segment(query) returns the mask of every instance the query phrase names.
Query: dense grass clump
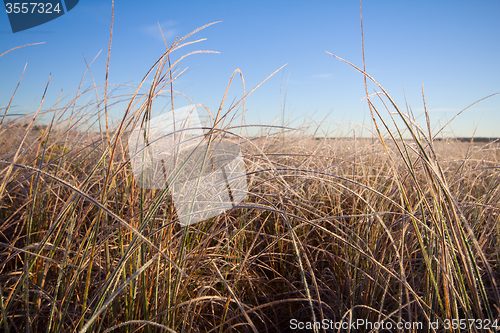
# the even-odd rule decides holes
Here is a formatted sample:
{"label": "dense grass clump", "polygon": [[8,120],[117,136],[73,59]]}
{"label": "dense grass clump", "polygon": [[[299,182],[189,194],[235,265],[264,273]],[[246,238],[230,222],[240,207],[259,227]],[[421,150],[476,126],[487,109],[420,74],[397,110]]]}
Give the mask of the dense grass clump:
{"label": "dense grass clump", "polygon": [[[212,118],[206,134],[237,142],[243,149],[249,187],[248,198],[234,209],[204,222],[181,228],[168,190],[149,190],[138,187],[132,175],[126,144],[129,131],[150,117],[151,108],[159,94],[173,93],[172,83],[180,73],[170,61],[170,53],[186,44],[191,34],[173,43],[150,71],[151,87],[141,85],[133,95],[119,97],[129,105],[117,124],[108,123],[108,112],[117,100],[99,86],[79,93],[69,104],[0,124],[0,326],[4,331],[63,332],[71,331],[264,332],[292,331],[291,322],[345,322],[361,319],[371,322],[397,323],[423,323],[412,331],[441,331],[451,319],[465,319],[468,326],[473,319],[494,322],[500,312],[499,144],[435,140],[436,133],[420,127],[409,113],[401,111],[380,85],[381,94],[368,97],[376,128],[373,139],[353,138],[321,138],[287,133],[288,128],[264,128],[262,136],[244,137],[245,125],[237,126],[236,107],[245,101],[224,109],[224,99]],[[399,118],[387,120],[371,100],[379,97],[385,107]],[[95,102],[79,105],[89,93],[97,96]],[[45,125],[37,125],[42,114],[48,120]],[[466,330],[481,331],[476,324]],[[363,326],[352,331],[371,331]],[[428,327],[438,321],[439,328]]]}

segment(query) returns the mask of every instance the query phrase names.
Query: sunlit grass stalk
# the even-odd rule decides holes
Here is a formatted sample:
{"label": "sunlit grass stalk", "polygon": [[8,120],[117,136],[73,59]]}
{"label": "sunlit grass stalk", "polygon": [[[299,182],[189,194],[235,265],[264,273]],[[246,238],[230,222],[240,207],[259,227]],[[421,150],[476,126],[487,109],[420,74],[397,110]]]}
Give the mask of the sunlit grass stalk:
{"label": "sunlit grass stalk", "polygon": [[[223,138],[241,142],[250,192],[245,201],[221,215],[193,225],[179,226],[169,188],[154,190],[139,188],[130,168],[130,158],[124,148],[128,131],[141,126],[147,139],[148,127],[157,99],[167,93],[174,110],[173,81],[186,71],[175,69],[184,57],[206,51],[192,51],[170,63],[171,52],[192,44],[186,38],[176,39],[147,73],[135,91],[121,100],[128,105],[116,125],[111,122],[112,93],[106,80],[103,97],[98,94],[98,87],[77,94],[68,104],[51,109],[52,123],[41,133],[35,132],[35,120],[43,115],[42,109],[16,122],[3,122],[0,127],[2,150],[0,154],[0,249],[0,324],[5,331],[137,331],[141,330],[190,331],[284,331],[290,318],[309,320],[363,318],[368,321],[440,321],[456,318],[494,319],[498,312],[497,275],[500,239],[498,225],[498,169],[494,163],[499,148],[492,145],[492,153],[470,151],[462,161],[458,156],[439,154],[441,144],[433,134],[422,88],[427,129],[419,126],[411,109],[403,113],[384,89],[363,69],[355,68],[382,91],[366,96],[379,142],[365,143],[354,126],[349,129],[353,139],[315,138],[320,125],[312,119],[314,136],[308,137],[307,130],[296,136],[285,124],[261,129],[268,137],[243,137],[245,104],[245,98],[268,78],[247,93],[241,71],[234,70],[217,111],[213,113],[203,105],[213,122],[203,140],[207,145],[204,158],[208,162],[211,145]],[[238,73],[243,81],[243,97],[229,107],[223,108],[232,80]],[[168,181],[175,182],[194,155],[190,155],[178,164]],[[87,113],[95,126],[105,120],[106,126],[97,134],[83,120]],[[76,103],[94,90],[97,99],[79,109]],[[474,191],[462,192],[456,181],[471,181]],[[491,165],[478,167],[481,154]],[[92,143],[83,143],[84,134]],[[151,73],[151,84],[144,88]]]}

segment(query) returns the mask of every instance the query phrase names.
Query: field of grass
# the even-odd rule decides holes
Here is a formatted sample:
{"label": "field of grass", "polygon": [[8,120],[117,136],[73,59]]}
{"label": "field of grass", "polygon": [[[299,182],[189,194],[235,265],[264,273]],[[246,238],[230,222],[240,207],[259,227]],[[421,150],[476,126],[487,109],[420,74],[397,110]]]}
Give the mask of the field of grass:
{"label": "field of grass", "polygon": [[[339,323],[360,320],[391,325],[394,333],[398,322],[414,327],[403,331],[443,332],[453,318],[468,326],[450,331],[491,331],[479,327],[493,324],[500,314],[500,182],[499,178],[500,148],[499,142],[477,143],[434,139],[430,129],[419,127],[409,113],[393,104],[388,94],[380,97],[387,109],[372,108],[377,127],[373,139],[300,137],[287,133],[284,128],[264,129],[265,136],[246,138],[239,135],[241,128],[228,120],[237,112],[221,103],[221,110],[213,110],[212,135],[238,140],[245,160],[249,190],[246,200],[226,213],[194,225],[180,227],[169,191],[141,189],[132,175],[126,137],[133,126],[147,118],[157,95],[170,93],[177,63],[170,59],[170,53],[189,39],[176,41],[151,69],[152,86],[144,86],[131,96],[112,97],[104,86],[79,92],[76,99],[48,111],[39,111],[18,119],[2,120],[0,135],[0,328],[7,332],[163,332],[294,332],[292,323],[305,322]],[[117,124],[108,123],[108,110],[117,99],[128,101],[128,107]],[[347,331],[316,326],[311,332]],[[389,132],[391,117],[404,124]],[[79,102],[92,95],[97,99],[82,106]],[[371,329],[361,325],[350,332],[367,332]],[[37,120],[43,115],[49,121],[43,125]]]}

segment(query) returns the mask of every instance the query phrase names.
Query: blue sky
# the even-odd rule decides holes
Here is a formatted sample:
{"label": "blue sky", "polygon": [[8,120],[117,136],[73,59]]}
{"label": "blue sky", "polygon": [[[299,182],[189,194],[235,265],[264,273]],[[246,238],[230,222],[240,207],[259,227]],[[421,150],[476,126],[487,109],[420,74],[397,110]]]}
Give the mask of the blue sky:
{"label": "blue sky", "polygon": [[[121,1],[115,2],[113,39],[110,60],[109,83],[137,85],[165,49],[158,27],[158,21],[169,43],[208,23],[223,21],[197,33],[190,40],[204,38],[208,40],[173,52],[172,61],[193,50],[213,50],[221,53],[192,55],[181,62],[178,68],[189,70],[174,83],[174,89],[214,111],[218,108],[233,70],[239,69],[243,72],[247,91],[283,65],[288,65],[246,98],[246,124],[271,124],[281,117],[280,85],[287,90],[285,120],[290,126],[325,121],[323,129],[330,134],[348,134],[348,122],[370,126],[371,121],[364,96],[363,76],[344,63],[325,53],[330,52],[362,67],[359,2],[354,1]],[[458,112],[472,103],[500,90],[500,1],[365,1],[363,5],[366,69],[393,97],[401,106],[405,105],[404,93],[415,115],[423,113],[422,83],[425,87],[426,100],[434,126],[443,125]],[[0,54],[19,45],[40,42],[46,43],[12,51],[0,58],[0,107],[7,105],[26,64],[27,68],[13,103],[12,114],[36,110],[50,74],[51,80],[47,93],[45,108],[54,106],[61,90],[68,100],[74,95],[86,68],[83,54],[89,62],[102,50],[91,69],[97,84],[104,84],[111,15],[111,1],[82,0],[74,9],[61,17],[43,25],[13,34],[6,14],[0,14]],[[445,133],[452,136],[479,136],[500,137],[500,94],[467,110],[454,121]],[[236,79],[228,95],[226,105],[242,97],[241,80]],[[114,117],[122,116],[125,108],[118,106],[111,110]],[[84,79],[83,88],[93,87],[91,77],[87,74]],[[190,103],[179,95],[174,102],[180,107]],[[130,88],[123,88],[116,93],[130,93]],[[374,85],[369,85],[370,92],[378,91]]]}

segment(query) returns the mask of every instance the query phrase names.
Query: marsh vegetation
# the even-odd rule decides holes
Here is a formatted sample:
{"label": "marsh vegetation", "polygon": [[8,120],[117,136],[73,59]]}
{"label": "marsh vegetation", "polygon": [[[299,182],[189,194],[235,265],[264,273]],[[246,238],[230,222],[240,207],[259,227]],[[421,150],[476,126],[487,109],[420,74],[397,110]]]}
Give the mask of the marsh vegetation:
{"label": "marsh vegetation", "polygon": [[[289,332],[290,320],[309,321],[362,319],[373,322],[423,322],[426,329],[429,322],[457,319],[497,319],[500,312],[500,204],[499,171],[500,147],[498,142],[473,143],[437,139],[429,128],[421,128],[408,111],[398,107],[386,92],[368,98],[374,116],[373,139],[353,138],[338,139],[291,135],[279,127],[263,129],[264,135],[245,138],[240,131],[245,125],[230,121],[242,103],[228,107],[223,99],[219,110],[211,110],[213,125],[209,133],[238,139],[245,161],[249,191],[246,200],[228,212],[188,227],[180,227],[169,191],[141,189],[133,178],[126,146],[128,132],[147,118],[157,95],[169,93],[178,73],[171,52],[188,42],[190,35],[171,44],[150,72],[151,85],[138,87],[133,95],[116,97],[103,93],[105,87],[91,87],[65,105],[2,122],[0,130],[0,326],[5,332],[133,331],[204,332]],[[108,123],[108,113],[116,99],[125,100],[128,106],[117,124]],[[91,93],[97,100],[81,105]],[[36,128],[42,114],[48,121]],[[385,101],[381,108],[375,105],[378,99]]]}

